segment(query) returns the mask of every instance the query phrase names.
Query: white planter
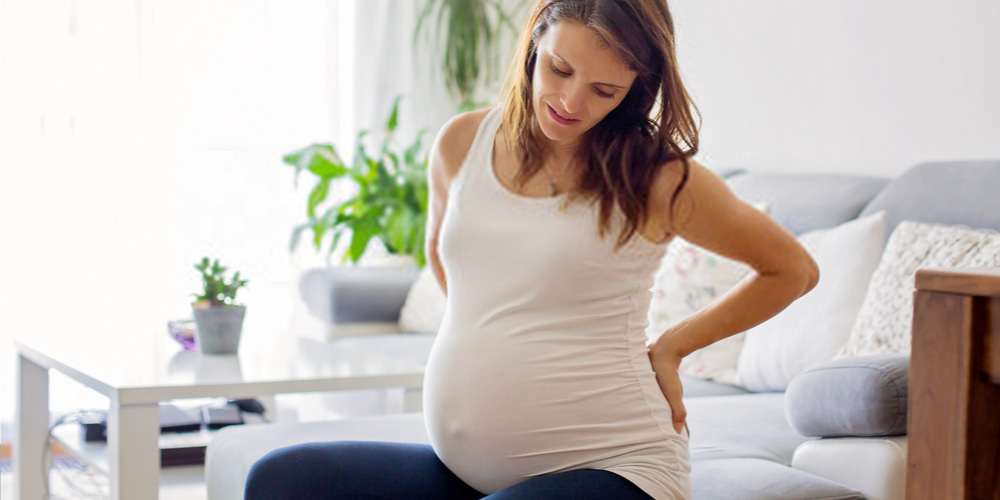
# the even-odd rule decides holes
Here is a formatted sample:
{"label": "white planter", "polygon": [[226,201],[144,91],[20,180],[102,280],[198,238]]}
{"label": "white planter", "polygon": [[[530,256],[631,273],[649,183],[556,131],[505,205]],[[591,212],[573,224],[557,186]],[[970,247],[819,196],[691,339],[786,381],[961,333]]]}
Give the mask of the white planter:
{"label": "white planter", "polygon": [[224,305],[206,308],[192,307],[192,311],[196,327],[195,336],[197,349],[204,354],[234,354],[238,351],[246,310],[246,306]]}

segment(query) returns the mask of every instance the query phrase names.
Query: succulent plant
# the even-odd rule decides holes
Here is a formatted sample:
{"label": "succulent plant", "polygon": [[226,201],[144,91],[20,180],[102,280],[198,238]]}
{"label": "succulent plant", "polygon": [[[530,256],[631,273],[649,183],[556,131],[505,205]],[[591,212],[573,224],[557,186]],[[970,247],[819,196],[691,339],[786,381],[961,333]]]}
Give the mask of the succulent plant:
{"label": "succulent plant", "polygon": [[196,298],[195,307],[205,308],[229,305],[236,306],[234,302],[237,291],[249,282],[245,280],[240,280],[240,273],[236,270],[228,284],[225,280],[226,267],[221,265],[217,258],[210,264],[209,257],[203,257],[201,261],[194,266],[201,273],[203,282],[203,291],[201,295],[193,294]]}

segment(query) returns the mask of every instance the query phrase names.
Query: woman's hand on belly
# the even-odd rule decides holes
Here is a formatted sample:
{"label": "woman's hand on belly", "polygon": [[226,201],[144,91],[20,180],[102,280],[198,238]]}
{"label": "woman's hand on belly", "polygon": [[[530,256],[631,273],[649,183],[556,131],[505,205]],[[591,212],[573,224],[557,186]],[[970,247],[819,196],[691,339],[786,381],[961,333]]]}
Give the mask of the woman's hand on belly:
{"label": "woman's hand on belly", "polygon": [[672,420],[675,429],[679,435],[686,425],[686,410],[682,401],[683,389],[678,370],[682,357],[666,349],[656,349],[651,346],[648,355],[659,386],[667,400],[672,410]]}

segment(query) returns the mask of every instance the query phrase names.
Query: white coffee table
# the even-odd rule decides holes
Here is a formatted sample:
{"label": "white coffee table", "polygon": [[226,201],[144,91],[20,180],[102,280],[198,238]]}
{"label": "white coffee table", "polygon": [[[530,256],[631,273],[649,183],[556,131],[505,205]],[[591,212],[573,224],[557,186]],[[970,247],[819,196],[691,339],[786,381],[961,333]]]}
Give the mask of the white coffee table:
{"label": "white coffee table", "polygon": [[289,393],[386,388],[400,388],[406,391],[404,411],[418,410],[424,371],[420,353],[426,353],[431,337],[405,334],[372,335],[321,342],[295,337],[278,342],[242,343],[239,355],[208,356],[192,351],[184,352],[164,334],[162,340],[155,341],[150,353],[149,341],[139,342],[135,357],[123,360],[81,355],[71,341],[15,340],[18,369],[15,454],[16,483],[15,498],[25,500],[43,498],[42,455],[49,424],[49,370],[56,370],[110,398],[106,457],[112,500],[143,500],[158,498],[160,466],[158,402],[176,399],[212,397],[249,398]]}

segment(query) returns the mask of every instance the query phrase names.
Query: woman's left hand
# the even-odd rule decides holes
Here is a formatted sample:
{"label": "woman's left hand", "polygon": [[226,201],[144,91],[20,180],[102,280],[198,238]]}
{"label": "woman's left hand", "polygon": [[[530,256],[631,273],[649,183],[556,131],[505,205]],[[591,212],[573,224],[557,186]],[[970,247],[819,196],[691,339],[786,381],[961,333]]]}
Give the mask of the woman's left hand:
{"label": "woman's left hand", "polygon": [[682,401],[683,389],[678,370],[682,357],[667,349],[658,349],[655,343],[649,346],[649,358],[660,388],[667,400],[672,410],[672,419],[674,427],[678,434],[682,434],[682,429],[686,427],[686,410]]}

